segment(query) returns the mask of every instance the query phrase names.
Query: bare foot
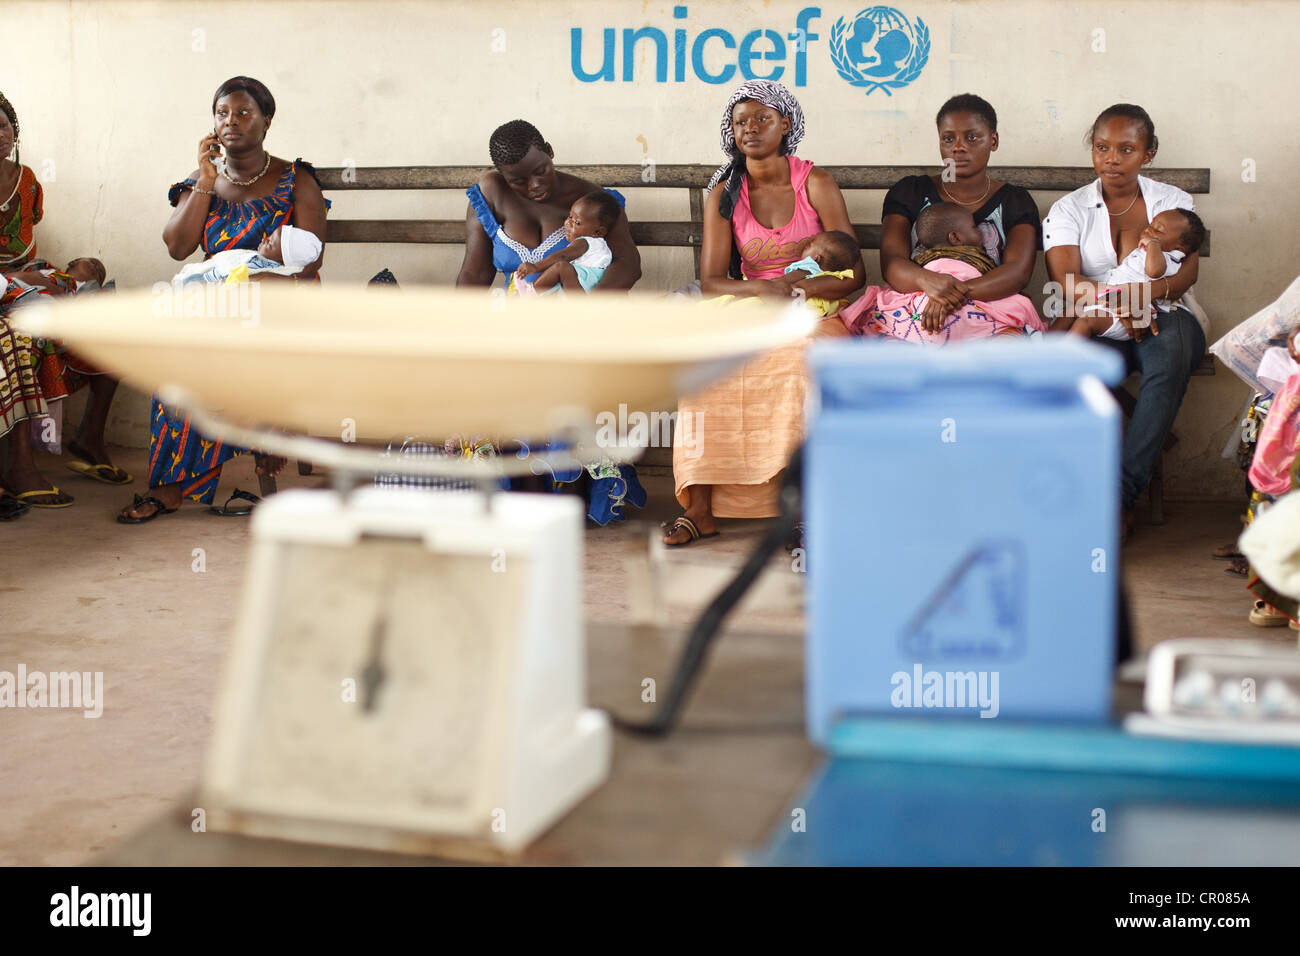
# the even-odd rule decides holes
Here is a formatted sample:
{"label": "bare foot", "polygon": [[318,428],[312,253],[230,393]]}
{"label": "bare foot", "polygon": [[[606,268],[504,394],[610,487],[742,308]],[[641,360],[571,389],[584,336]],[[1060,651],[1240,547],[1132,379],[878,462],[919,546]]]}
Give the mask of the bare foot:
{"label": "bare foot", "polygon": [[90,464],[103,464],[112,465],[111,460],[102,435],[97,438],[93,438],[80,433],[76,437],[68,440],[65,444],[68,452],[80,459]]}
{"label": "bare foot", "polygon": [[274,476],[278,475],[287,463],[286,459],[278,456],[255,454],[256,474]]}

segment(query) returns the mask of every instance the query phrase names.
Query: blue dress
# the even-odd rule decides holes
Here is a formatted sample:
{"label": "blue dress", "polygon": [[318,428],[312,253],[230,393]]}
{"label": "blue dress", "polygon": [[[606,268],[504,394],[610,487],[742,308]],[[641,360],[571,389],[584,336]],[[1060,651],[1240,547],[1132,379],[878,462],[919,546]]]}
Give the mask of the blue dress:
{"label": "blue dress", "polygon": [[[223,463],[246,450],[227,445],[218,439],[209,439],[192,429],[190,421],[181,411],[162,405],[155,394],[152,400],[148,487],[152,489],[165,484],[180,483],[183,498],[211,505],[217,489]],[[201,244],[205,257],[229,249],[256,249],[262,239],[284,223],[292,221],[294,185],[299,170],[316,177],[315,168],[301,159],[294,159],[281,174],[271,195],[234,204],[214,194],[210,196]],[[192,191],[197,180],[188,178],[171,186],[168,193],[169,202],[175,207],[184,191]],[[331,204],[327,199],[325,203],[327,212]]]}
{"label": "blue dress", "polygon": [[[476,184],[465,191],[475,213],[486,234],[493,244],[493,264],[497,271],[505,275],[507,286],[511,277],[523,262],[535,263],[564,248],[569,244],[562,227],[544,238],[538,247],[530,249],[508,236],[497,221],[487,201]],[[615,198],[621,208],[625,207],[625,198],[618,190],[609,189],[605,191]]]}
{"label": "blue dress", "polygon": [[[605,461],[589,465],[586,469],[592,481],[587,494],[589,518],[602,526],[612,521],[623,520],[622,506],[629,503],[637,507],[644,507],[647,497],[632,465],[618,465]],[[500,226],[479,187],[475,185],[466,190],[466,194],[484,231],[493,244],[493,264],[498,272],[504,274],[507,287],[512,276],[523,262],[535,263],[569,245],[562,227],[545,237],[537,248],[530,249],[508,236]],[[561,491],[582,476],[580,468],[552,471],[548,469],[547,482],[553,491]],[[625,196],[613,189],[607,190],[624,208]]]}

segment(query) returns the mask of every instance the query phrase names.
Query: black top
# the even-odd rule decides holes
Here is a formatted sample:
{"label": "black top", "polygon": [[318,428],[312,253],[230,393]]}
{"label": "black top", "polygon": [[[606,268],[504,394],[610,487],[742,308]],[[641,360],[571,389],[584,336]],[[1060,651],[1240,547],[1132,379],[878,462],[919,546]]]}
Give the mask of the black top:
{"label": "black top", "polygon": [[[1038,208],[1026,189],[1005,183],[978,208],[972,211],[974,219],[984,237],[983,249],[1000,266],[1007,243],[1007,235],[1013,227],[1022,224],[1031,224],[1035,229],[1036,241],[1041,228]],[[889,190],[884,200],[882,215],[897,214],[906,217],[912,226],[911,238],[913,257],[920,251],[916,235],[915,222],[921,211],[930,204],[951,201],[940,194],[929,175],[905,176]]]}

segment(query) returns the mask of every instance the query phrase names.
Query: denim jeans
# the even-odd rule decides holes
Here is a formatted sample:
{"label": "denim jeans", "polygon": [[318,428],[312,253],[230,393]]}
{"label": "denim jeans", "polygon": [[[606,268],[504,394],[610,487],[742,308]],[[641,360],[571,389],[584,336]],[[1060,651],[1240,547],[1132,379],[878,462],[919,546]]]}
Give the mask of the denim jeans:
{"label": "denim jeans", "polygon": [[1121,497],[1124,508],[1131,509],[1150,480],[1185,393],[1190,376],[1203,357],[1206,347],[1205,336],[1195,317],[1186,309],[1178,308],[1155,317],[1159,335],[1146,334],[1140,343],[1096,338],[1094,340],[1119,350],[1125,359],[1127,370],[1141,372],[1141,381],[1134,411],[1124,436],[1122,455],[1122,476]]}

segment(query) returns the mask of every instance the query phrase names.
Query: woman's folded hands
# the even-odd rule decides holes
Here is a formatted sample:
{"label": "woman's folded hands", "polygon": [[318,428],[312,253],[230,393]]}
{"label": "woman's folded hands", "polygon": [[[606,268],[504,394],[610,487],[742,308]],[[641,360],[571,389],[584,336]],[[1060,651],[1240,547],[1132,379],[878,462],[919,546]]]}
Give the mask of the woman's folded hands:
{"label": "woman's folded hands", "polygon": [[925,277],[920,279],[921,291],[928,297],[921,314],[922,327],[926,332],[936,333],[942,329],[948,316],[956,312],[970,301],[970,287],[964,282],[946,274],[925,270]]}

